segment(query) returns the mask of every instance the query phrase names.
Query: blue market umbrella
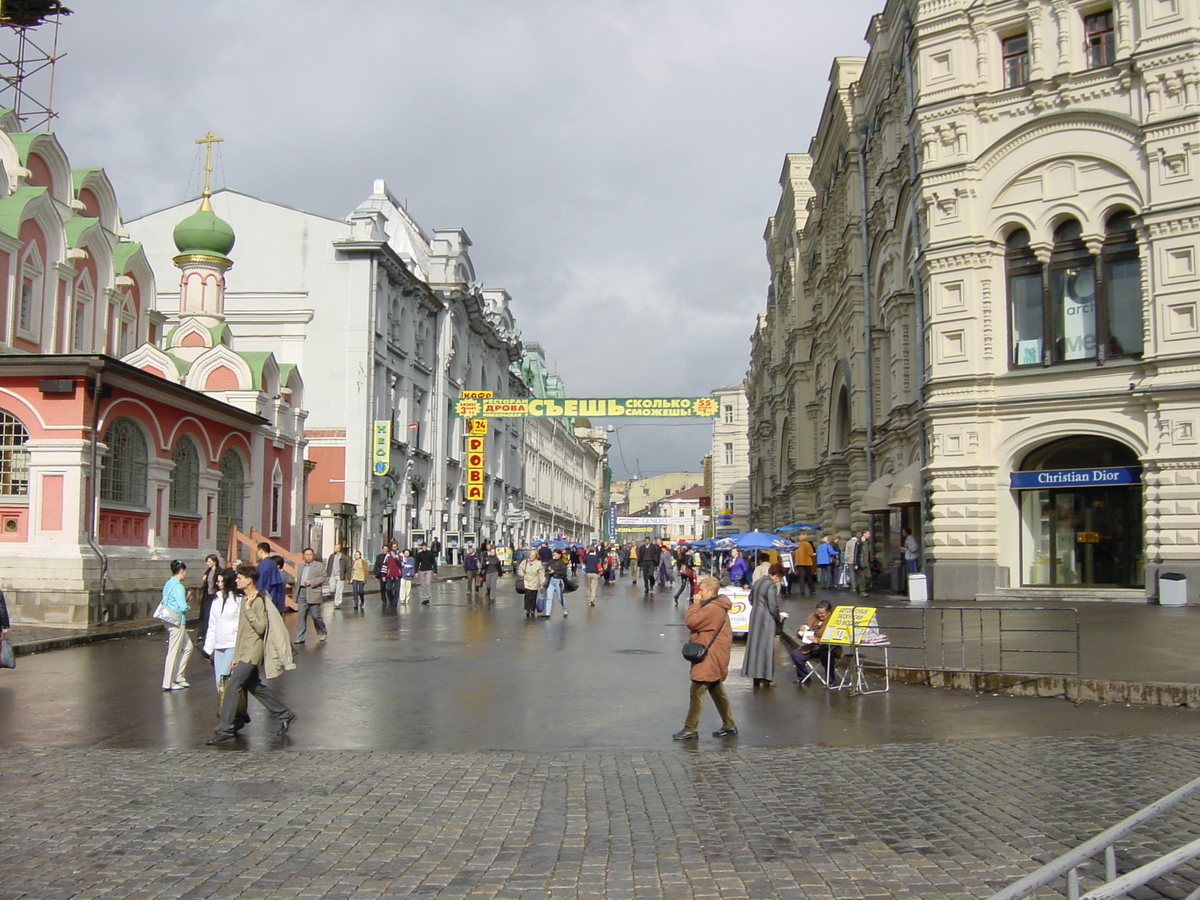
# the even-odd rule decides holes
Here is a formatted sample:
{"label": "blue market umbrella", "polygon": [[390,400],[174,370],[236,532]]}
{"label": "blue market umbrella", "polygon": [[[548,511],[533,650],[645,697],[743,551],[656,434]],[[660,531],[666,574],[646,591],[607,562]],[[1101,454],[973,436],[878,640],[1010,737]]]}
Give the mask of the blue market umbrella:
{"label": "blue market umbrella", "polygon": [[770,532],[761,532],[756,531],[731,535],[723,539],[721,543],[728,542],[730,546],[742,550],[778,550],[789,551],[795,549],[796,545],[788,539]]}
{"label": "blue market umbrella", "polygon": [[819,531],[821,526],[801,522],[798,522],[779,527],[775,530],[781,532],[794,531]]}

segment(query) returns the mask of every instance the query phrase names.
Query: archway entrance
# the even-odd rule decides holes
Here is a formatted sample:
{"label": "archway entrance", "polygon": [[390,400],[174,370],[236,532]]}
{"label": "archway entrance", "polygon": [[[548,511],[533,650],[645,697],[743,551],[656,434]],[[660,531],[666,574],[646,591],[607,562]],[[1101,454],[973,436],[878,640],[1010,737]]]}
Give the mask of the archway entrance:
{"label": "archway entrance", "polygon": [[1017,492],[1021,511],[1021,583],[1026,586],[1139,587],[1144,585],[1143,517],[1141,470],[1136,454],[1127,446],[1108,439],[1090,436],[1061,439],[1034,450],[1022,461],[1021,470],[1011,474],[1011,488]]}

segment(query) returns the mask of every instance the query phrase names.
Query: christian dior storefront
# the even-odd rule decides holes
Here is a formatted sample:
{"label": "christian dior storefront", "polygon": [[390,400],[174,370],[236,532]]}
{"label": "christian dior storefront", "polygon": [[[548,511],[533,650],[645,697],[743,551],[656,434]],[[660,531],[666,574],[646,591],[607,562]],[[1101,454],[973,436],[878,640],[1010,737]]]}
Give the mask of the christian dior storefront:
{"label": "christian dior storefront", "polygon": [[1020,585],[1024,587],[1068,587],[1133,589],[1145,586],[1145,558],[1142,468],[1134,450],[1116,441],[1098,436],[1079,436],[1052,441],[1025,455],[1019,470],[1010,473],[1010,487],[1020,508]]}

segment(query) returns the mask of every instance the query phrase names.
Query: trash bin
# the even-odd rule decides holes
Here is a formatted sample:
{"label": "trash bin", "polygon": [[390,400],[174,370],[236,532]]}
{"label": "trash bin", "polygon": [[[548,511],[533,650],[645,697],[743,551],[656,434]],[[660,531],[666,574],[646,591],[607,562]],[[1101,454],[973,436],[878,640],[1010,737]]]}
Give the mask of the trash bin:
{"label": "trash bin", "polygon": [[908,574],[908,595],[910,603],[924,603],[928,601],[928,596],[927,579],[925,574],[918,573]]}
{"label": "trash bin", "polygon": [[1160,573],[1159,578],[1159,605],[1172,607],[1183,606],[1187,605],[1187,580],[1184,575],[1176,573]]}

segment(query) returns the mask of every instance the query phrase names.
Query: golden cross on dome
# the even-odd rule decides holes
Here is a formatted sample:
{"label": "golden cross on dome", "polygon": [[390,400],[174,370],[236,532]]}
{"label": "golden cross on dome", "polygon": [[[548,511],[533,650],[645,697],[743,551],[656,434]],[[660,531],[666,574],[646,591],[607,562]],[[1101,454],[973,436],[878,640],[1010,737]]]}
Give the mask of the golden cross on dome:
{"label": "golden cross on dome", "polygon": [[[204,187],[202,193],[203,201],[202,208],[205,208],[208,203],[208,199],[211,195],[210,184],[210,177],[213,170],[211,164],[211,157],[212,145],[218,142],[222,142],[223,138],[215,137],[211,131],[208,131],[204,138],[195,140],[195,143],[200,144],[202,143],[206,145],[204,170]],[[206,207],[211,209],[210,204]]]}

